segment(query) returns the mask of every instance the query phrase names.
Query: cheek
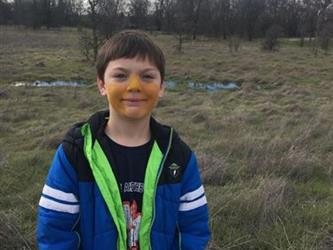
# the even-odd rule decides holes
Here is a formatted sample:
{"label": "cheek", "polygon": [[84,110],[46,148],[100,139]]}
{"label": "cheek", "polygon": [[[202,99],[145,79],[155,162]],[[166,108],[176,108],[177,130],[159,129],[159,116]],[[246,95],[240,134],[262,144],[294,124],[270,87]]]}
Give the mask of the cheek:
{"label": "cheek", "polygon": [[127,90],[126,89],[124,86],[115,84],[109,84],[106,86],[106,90],[108,98],[112,100],[116,100],[122,97],[123,93]]}
{"label": "cheek", "polygon": [[154,101],[159,98],[160,85],[156,84],[150,84],[152,85],[148,85],[143,87],[143,91],[144,91],[147,97],[153,101]]}

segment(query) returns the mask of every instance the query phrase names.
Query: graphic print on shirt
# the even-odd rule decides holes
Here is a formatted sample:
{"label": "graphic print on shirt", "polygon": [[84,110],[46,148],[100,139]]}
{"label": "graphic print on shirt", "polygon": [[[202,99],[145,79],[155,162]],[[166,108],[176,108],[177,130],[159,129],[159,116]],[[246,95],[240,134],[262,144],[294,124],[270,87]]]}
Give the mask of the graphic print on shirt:
{"label": "graphic print on shirt", "polygon": [[135,182],[131,181],[133,182],[125,182],[124,184],[122,183],[118,184],[120,185],[120,189],[122,193],[134,193],[132,192],[141,193],[139,194],[143,193],[144,183],[142,182]]}
{"label": "graphic print on shirt", "polygon": [[126,201],[123,202],[123,207],[126,219],[127,224],[128,250],[139,250],[139,238],[138,240],[141,218],[141,214],[142,213],[138,212],[138,208],[137,204],[135,200],[130,201],[132,202]]}
{"label": "graphic print on shirt", "polygon": [[143,145],[133,147],[129,147],[118,144],[111,139],[106,135],[104,135],[105,145],[109,152],[113,152],[109,155],[112,156],[110,160],[112,163],[111,167],[116,177],[119,187],[123,208],[124,214],[126,218],[127,238],[127,250],[140,250],[139,235],[142,213],[142,207],[144,187],[144,180],[146,168],[153,143],[153,139]]}

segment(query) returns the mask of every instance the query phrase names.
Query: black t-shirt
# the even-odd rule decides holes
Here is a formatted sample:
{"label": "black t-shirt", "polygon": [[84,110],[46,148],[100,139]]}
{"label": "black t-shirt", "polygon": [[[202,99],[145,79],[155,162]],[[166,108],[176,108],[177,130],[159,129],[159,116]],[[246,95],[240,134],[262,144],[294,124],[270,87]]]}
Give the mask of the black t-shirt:
{"label": "black t-shirt", "polygon": [[152,139],[146,144],[134,147],[123,146],[115,142],[105,134],[104,135],[109,147],[113,161],[112,168],[118,183],[124,210],[127,222],[128,249],[133,250],[139,250],[138,240],[141,217],[142,204],[144,187],[144,179],[146,168],[153,143]]}

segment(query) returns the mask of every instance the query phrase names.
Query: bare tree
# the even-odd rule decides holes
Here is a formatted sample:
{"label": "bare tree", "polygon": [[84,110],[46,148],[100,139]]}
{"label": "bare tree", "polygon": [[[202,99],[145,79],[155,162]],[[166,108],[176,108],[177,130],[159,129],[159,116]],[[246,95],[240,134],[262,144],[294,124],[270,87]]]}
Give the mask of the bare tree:
{"label": "bare tree", "polygon": [[88,23],[84,24],[90,29],[80,29],[80,47],[83,54],[87,59],[94,62],[96,60],[98,49],[101,44],[103,40],[108,38],[116,31],[124,27],[123,12],[124,11],[123,7],[124,1],[120,0],[88,0],[88,6],[87,11],[89,19],[88,18]]}
{"label": "bare tree", "polygon": [[163,3],[163,5],[161,5],[163,9],[163,19],[162,24],[165,30],[168,31],[174,31],[175,12],[176,0],[164,0]]}
{"label": "bare tree", "polygon": [[202,4],[205,0],[195,0],[191,1],[193,7],[192,16],[192,39],[195,40],[197,35],[199,19],[200,19],[200,15]]}
{"label": "bare tree", "polygon": [[116,31],[123,28],[125,24],[124,23],[124,18],[123,12],[124,14],[124,1],[120,0],[100,0],[99,4],[98,5],[98,11],[100,19],[99,26],[99,30],[101,34],[104,38],[108,38]]}
{"label": "bare tree", "polygon": [[0,0],[0,25],[3,24],[9,24],[12,20],[13,19],[12,14],[13,16],[12,9],[12,4],[10,3],[6,0]]}
{"label": "bare tree", "polygon": [[260,0],[243,0],[239,2],[239,14],[240,16],[238,17],[241,22],[241,28],[246,35],[248,40],[251,42],[256,35],[256,27],[258,20],[258,18],[265,8],[264,1]]}
{"label": "bare tree", "polygon": [[[0,23],[22,25],[37,28],[44,26],[48,28],[82,24],[79,27],[88,27],[90,31],[85,31],[84,41],[89,41],[92,57],[96,55],[98,46],[101,40],[109,37],[116,31],[125,27],[130,28],[153,29],[170,32],[176,34],[179,48],[185,39],[189,37],[195,40],[198,35],[206,35],[225,38],[243,36],[250,40],[259,37],[264,37],[270,27],[277,24],[287,36],[300,37],[303,45],[305,36],[314,37],[319,30],[318,24],[320,16],[317,15],[318,11],[326,9],[333,0],[0,0]],[[328,34],[326,27],[322,32]],[[91,30],[90,37],[88,34]]]}
{"label": "bare tree", "polygon": [[42,0],[42,11],[41,11],[43,19],[43,23],[47,28],[47,29],[51,28],[52,24],[52,7],[54,6],[55,2],[54,0]]}
{"label": "bare tree", "polygon": [[301,23],[300,20],[302,16],[302,10],[300,5],[299,5],[297,0],[290,0],[286,3],[285,8],[285,10],[283,14],[284,18],[282,18],[282,24],[285,28],[286,35],[289,37],[295,37],[299,35],[299,31],[300,31],[299,27]]}
{"label": "bare tree", "polygon": [[128,7],[129,11],[128,13],[130,20],[130,25],[129,23],[130,28],[136,28],[147,29],[147,21],[148,11],[150,4],[149,0],[131,0]]}
{"label": "bare tree", "polygon": [[223,37],[223,39],[227,39],[227,37],[230,33],[231,11],[231,1],[229,0],[212,0],[210,6],[211,26],[214,36],[219,37],[221,34]]}
{"label": "bare tree", "polygon": [[279,50],[279,45],[280,47],[279,40],[278,40],[282,33],[282,28],[278,25],[273,24],[266,32],[265,37],[262,43],[262,49],[269,51],[275,51]]}
{"label": "bare tree", "polygon": [[174,11],[173,23],[172,27],[176,35],[178,42],[176,48],[178,52],[182,52],[183,44],[184,40],[186,39],[186,35],[190,34],[191,29],[191,25],[190,14],[192,13],[188,8],[191,1],[192,0],[176,0],[173,5],[173,13]]}
{"label": "bare tree", "polygon": [[162,30],[163,22],[163,20],[165,16],[165,1],[163,0],[159,0],[154,2],[154,22],[157,30],[160,31]]}
{"label": "bare tree", "polygon": [[331,38],[333,37],[333,3],[332,3],[327,6],[326,6],[321,10],[320,10],[318,14],[317,33],[317,37],[319,45],[323,50],[328,51]]}
{"label": "bare tree", "polygon": [[97,14],[98,9],[98,5],[100,0],[88,0],[89,7],[88,9],[88,13],[90,21],[90,25],[92,37],[91,42],[90,40],[92,50],[93,52],[93,61],[97,60],[96,59],[99,45],[99,41],[98,30],[97,31],[98,25],[98,12]]}

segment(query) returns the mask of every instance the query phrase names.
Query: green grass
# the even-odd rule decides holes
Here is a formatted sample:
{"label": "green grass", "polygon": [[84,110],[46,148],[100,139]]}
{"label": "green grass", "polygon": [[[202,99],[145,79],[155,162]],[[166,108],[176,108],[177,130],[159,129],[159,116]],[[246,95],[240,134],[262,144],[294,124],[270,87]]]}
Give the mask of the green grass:
{"label": "green grass", "polygon": [[[175,37],[165,35],[153,35],[166,52],[168,62],[166,79],[209,81],[235,81],[243,85],[240,90],[211,93],[189,90],[182,86],[175,90],[167,92],[154,113],[158,120],[174,126],[182,137],[193,149],[197,155],[206,189],[211,217],[210,223],[213,237],[210,243],[210,249],[328,249],[332,245],[333,219],[333,166],[333,76],[330,71],[333,66],[332,54],[319,53],[316,57],[309,48],[299,48],[296,44],[284,43],[279,52],[272,53],[260,51],[260,42],[243,42],[239,53],[230,53],[227,42],[200,38],[194,42],[187,42],[181,55],[175,52]],[[66,131],[72,124],[86,119],[90,114],[107,106],[105,100],[99,96],[96,88],[16,88],[8,85],[15,81],[54,80],[81,80],[89,83],[95,81],[94,67],[83,59],[77,47],[77,35],[75,30],[35,31],[0,27],[1,46],[0,51],[0,144],[0,242],[5,242],[5,249],[35,248],[35,237],[36,211],[40,193],[55,149]],[[45,66],[35,66],[42,61]]]}
{"label": "green grass", "polygon": [[0,65],[1,63],[0,73],[1,77],[0,84],[7,84],[16,81],[32,81],[39,80],[50,81],[54,80],[81,81],[88,83],[94,82],[94,66],[88,65],[84,58],[79,51],[78,38],[74,29],[43,31],[33,31],[3,26],[0,29],[1,38],[0,39],[1,46],[0,53]]}

